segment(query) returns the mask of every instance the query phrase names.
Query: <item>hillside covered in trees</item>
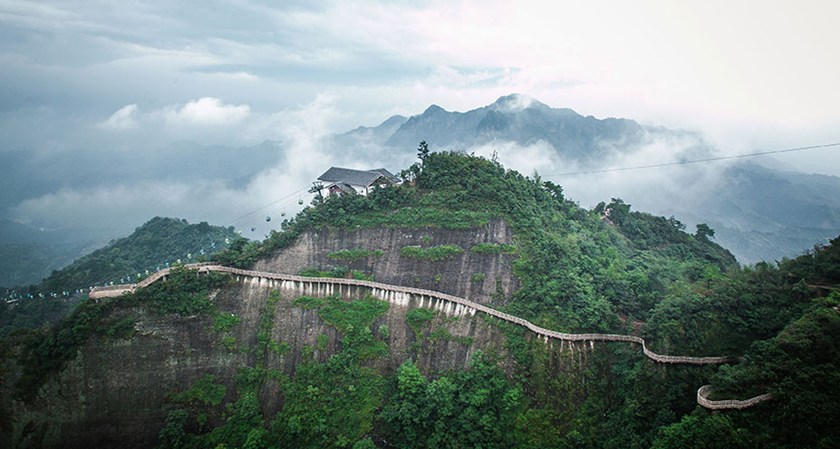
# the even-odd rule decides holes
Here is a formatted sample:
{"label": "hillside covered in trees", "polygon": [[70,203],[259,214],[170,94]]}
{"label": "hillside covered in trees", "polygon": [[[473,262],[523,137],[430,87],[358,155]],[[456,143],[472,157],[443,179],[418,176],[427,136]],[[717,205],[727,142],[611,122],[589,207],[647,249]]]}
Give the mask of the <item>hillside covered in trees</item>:
{"label": "hillside covered in trees", "polygon": [[[674,354],[738,356],[741,363],[703,370],[638,363],[635,356],[613,349],[590,358],[588,386],[573,388],[547,376],[534,362],[535,352],[522,357],[529,362],[515,377],[528,400],[527,412],[518,417],[520,426],[542,429],[539,433],[497,447],[777,447],[825,447],[838,439],[840,391],[836,369],[840,354],[835,344],[840,328],[838,284],[840,280],[840,237],[793,260],[739,267],[730,253],[713,242],[714,230],[701,224],[692,236],[679,221],[630,210],[631,206],[616,198],[587,212],[565,197],[560,186],[505,170],[496,162],[456,153],[432,153],[402,174],[415,185],[379,190],[367,197],[349,196],[329,198],[290,221],[264,242],[237,246],[238,250],[219,255],[222,261],[244,265],[284,246],[306,229],[369,226],[421,227],[425,226],[464,227],[486,222],[491,217],[501,217],[512,225],[521,252],[514,269],[523,287],[499,306],[503,309],[545,327],[566,331],[640,331],[658,351]],[[718,398],[744,398],[771,391],[775,401],[745,411],[709,413],[675,392],[703,379],[710,379]],[[565,401],[577,396],[583,400],[573,405]],[[526,443],[531,436],[541,443]]]}
{"label": "hillside covered in trees", "polygon": [[[335,297],[299,297],[287,304],[273,292],[250,321],[225,312],[207,294],[212,289],[222,289],[218,297],[241,303],[246,291],[225,285],[232,280],[179,273],[134,294],[97,304],[87,302],[53,331],[16,335],[4,343],[5,366],[17,364],[24,375],[4,394],[24,405],[36,400],[40,385],[32,379],[48,379],[73,360],[78,349],[91,342],[135,341],[136,310],[196,326],[195,316],[205,316],[221,347],[248,360],[231,380],[209,373],[171,395],[157,445],[161,448],[271,447],[404,448],[442,447],[592,448],[829,447],[840,438],[840,383],[838,377],[840,322],[840,238],[795,259],[740,268],[730,252],[714,243],[714,230],[702,224],[690,235],[680,221],[639,212],[616,197],[589,212],[566,197],[561,186],[504,169],[498,162],[461,153],[421,153],[421,161],[403,172],[404,185],[379,189],[366,196],[349,195],[319,199],[263,242],[239,240],[214,258],[222,264],[247,268],[287,248],[307,234],[369,228],[426,229],[478,229],[497,219],[511,226],[514,243],[461,248],[431,243],[406,251],[404,257],[424,258],[429,264],[464,251],[508,254],[520,287],[510,295],[496,294],[491,306],[549,329],[567,332],[608,332],[643,336],[655,352],[674,355],[731,356],[738,361],[721,366],[662,365],[645,358],[635,346],[623,344],[570,345],[562,357],[523,328],[488,318],[485,323],[503,336],[501,347],[479,348],[465,367],[451,370],[419,369],[417,361],[439,341],[470,347],[477,342],[450,333],[454,322],[424,307],[406,311],[403,324],[411,331],[409,357],[394,369],[382,369],[395,328],[382,325],[389,304],[369,297],[345,302]],[[271,361],[290,354],[292,341],[272,337],[276,308],[317,319],[331,330],[293,356],[297,359],[292,372],[276,368]],[[711,383],[714,399],[745,398],[769,392],[774,399],[744,410],[708,411],[694,401],[698,386]],[[338,255],[333,266],[318,267],[317,275],[366,277],[341,265],[343,260],[377,257],[375,249]],[[257,334],[252,342],[236,336],[245,327]],[[475,282],[476,273],[464,273],[463,282]],[[15,363],[15,354],[28,354]]]}
{"label": "hillside covered in trees", "polygon": [[15,328],[26,327],[36,327],[46,321],[53,321],[62,317],[70,310],[91,286],[102,285],[109,283],[126,283],[135,282],[160,268],[174,264],[208,259],[212,254],[225,248],[229,242],[239,237],[231,228],[212,226],[206,223],[190,224],[185,220],[172,218],[155,217],[136,229],[130,236],[113,241],[108,245],[78,259],[67,267],[57,270],[38,284],[4,290],[4,299],[18,299],[14,306],[7,305],[5,301],[0,302],[0,336]]}

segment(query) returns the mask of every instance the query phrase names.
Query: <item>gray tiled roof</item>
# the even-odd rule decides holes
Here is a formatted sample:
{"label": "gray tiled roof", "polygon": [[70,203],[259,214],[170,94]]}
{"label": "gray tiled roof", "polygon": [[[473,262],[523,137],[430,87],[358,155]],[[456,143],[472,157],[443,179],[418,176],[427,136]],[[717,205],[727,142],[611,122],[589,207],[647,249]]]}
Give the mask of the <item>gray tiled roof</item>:
{"label": "gray tiled roof", "polygon": [[334,183],[326,187],[330,190],[333,186],[345,193],[357,193],[355,189],[350,185],[346,183],[340,182],[336,183]]}
{"label": "gray tiled roof", "polygon": [[317,179],[324,182],[337,183],[345,183],[360,186],[368,186],[374,183],[379,177],[384,177],[394,183],[394,176],[384,169],[371,170],[369,171],[349,169],[336,167],[332,167]]}
{"label": "gray tiled roof", "polygon": [[394,175],[390,172],[384,168],[376,168],[378,169],[373,169],[368,171],[376,172],[380,173],[392,182],[397,183],[401,180]]}

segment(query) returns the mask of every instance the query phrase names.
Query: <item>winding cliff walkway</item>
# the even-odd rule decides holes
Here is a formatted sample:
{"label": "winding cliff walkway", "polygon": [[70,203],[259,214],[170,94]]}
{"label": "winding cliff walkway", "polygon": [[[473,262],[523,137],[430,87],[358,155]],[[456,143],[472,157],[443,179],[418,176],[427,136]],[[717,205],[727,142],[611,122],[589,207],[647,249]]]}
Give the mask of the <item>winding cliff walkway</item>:
{"label": "winding cliff walkway", "polygon": [[[239,281],[255,283],[263,286],[291,291],[301,295],[314,295],[327,296],[336,294],[348,296],[356,295],[360,296],[366,292],[377,298],[401,305],[408,305],[411,300],[419,301],[419,307],[429,307],[450,315],[474,315],[478,311],[499,319],[525,327],[546,341],[550,339],[577,342],[587,341],[626,342],[640,345],[645,356],[657,363],[703,365],[721,364],[736,361],[730,357],[704,357],[678,356],[658,354],[648,349],[644,339],[636,336],[619,334],[585,333],[580,334],[558,332],[539,327],[528,321],[469,300],[439,292],[411,287],[398,286],[370,281],[339,278],[320,278],[240,269],[208,263],[186,265],[185,267],[203,273],[212,271],[233,274]],[[89,294],[92,299],[114,297],[133,292],[168,276],[173,268],[167,268],[154,273],[139,283],[93,288]],[[697,393],[697,404],[710,409],[742,409],[770,399],[770,393],[742,401],[734,400],[713,401],[706,398],[711,389],[708,385],[700,388]]]}
{"label": "winding cliff walkway", "polygon": [[704,385],[697,390],[697,403],[705,408],[713,410],[738,409],[738,410],[747,408],[768,400],[772,399],[772,393],[767,393],[744,400],[718,400],[716,401],[707,399],[707,396],[713,391],[711,385]]}

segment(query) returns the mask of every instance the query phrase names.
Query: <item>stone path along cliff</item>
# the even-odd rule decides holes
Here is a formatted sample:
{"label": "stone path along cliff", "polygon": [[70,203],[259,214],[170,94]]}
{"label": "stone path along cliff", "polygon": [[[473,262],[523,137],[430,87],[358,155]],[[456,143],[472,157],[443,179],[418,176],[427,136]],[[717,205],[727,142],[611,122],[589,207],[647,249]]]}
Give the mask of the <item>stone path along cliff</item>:
{"label": "stone path along cliff", "polygon": [[[737,360],[730,357],[702,357],[662,355],[648,349],[643,338],[631,335],[594,333],[566,333],[549,330],[535,325],[529,321],[463,298],[429,290],[385,284],[372,281],[338,278],[305,277],[296,275],[239,269],[211,263],[187,264],[183,267],[203,273],[212,271],[232,274],[240,281],[256,282],[275,288],[292,291],[302,295],[330,295],[342,293],[340,289],[357,288],[367,289],[372,296],[394,303],[407,304],[412,298],[419,299],[421,303],[450,315],[472,315],[479,312],[525,327],[545,340],[625,342],[641,345],[644,355],[656,363],[706,365],[729,363]],[[711,400],[707,398],[712,390],[708,384],[699,388],[697,392],[697,403],[706,408],[716,410],[743,409],[771,399],[773,394],[768,393],[744,400]],[[115,297],[143,288],[169,275],[173,268],[166,268],[154,273],[139,283],[93,288],[89,294],[92,299]]]}

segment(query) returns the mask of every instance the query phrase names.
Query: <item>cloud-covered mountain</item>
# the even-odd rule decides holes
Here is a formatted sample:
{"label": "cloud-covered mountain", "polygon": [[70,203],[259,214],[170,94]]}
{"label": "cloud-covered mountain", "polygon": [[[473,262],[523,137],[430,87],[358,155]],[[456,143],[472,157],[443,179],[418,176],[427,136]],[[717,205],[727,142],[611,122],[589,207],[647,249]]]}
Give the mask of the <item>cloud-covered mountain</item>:
{"label": "cloud-covered mountain", "polygon": [[512,142],[524,146],[545,142],[567,157],[582,161],[590,162],[600,157],[611,146],[637,145],[645,138],[645,129],[632,120],[609,118],[601,120],[590,116],[583,116],[568,108],[555,109],[528,97],[514,94],[499,98],[493,104],[463,113],[446,111],[437,105],[433,105],[420,115],[409,118],[383,143],[392,147],[409,147],[424,139],[432,146],[461,148],[487,144],[496,141]]}
{"label": "cloud-covered mountain", "polygon": [[[458,150],[496,156],[506,165],[526,173],[534,173],[563,185],[569,197],[589,206],[619,196],[639,209],[667,216],[672,215],[690,225],[706,222],[716,230],[717,241],[733,251],[743,263],[750,263],[795,255],[840,234],[840,178],[787,171],[768,160],[683,164],[688,161],[719,156],[720,152],[696,133],[642,125],[630,119],[583,116],[568,108],[553,108],[527,96],[513,94],[500,98],[492,104],[465,112],[450,112],[434,104],[420,114],[411,117],[393,116],[377,127],[356,129],[333,137],[333,151],[364,159],[376,157],[385,165],[403,167],[410,163],[419,142],[424,139],[433,150]],[[644,169],[625,170],[644,166],[661,166]]]}

